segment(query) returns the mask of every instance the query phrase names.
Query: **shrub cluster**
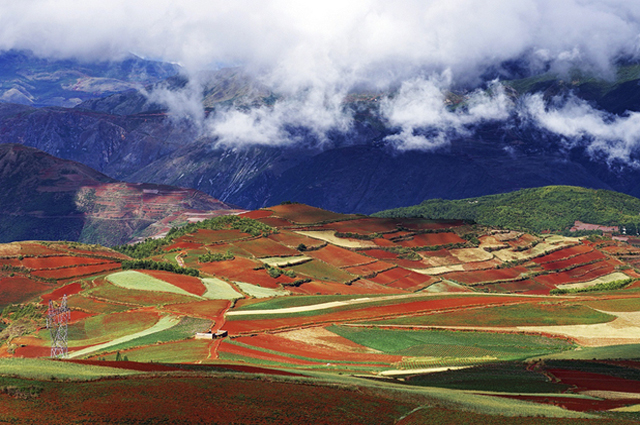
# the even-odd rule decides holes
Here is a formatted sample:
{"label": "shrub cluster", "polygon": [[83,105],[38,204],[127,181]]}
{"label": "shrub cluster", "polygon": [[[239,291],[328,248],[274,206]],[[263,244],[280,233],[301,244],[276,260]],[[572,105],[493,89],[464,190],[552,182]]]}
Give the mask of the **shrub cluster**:
{"label": "shrub cluster", "polygon": [[197,269],[181,267],[167,262],[161,262],[150,260],[126,260],[122,262],[122,268],[126,270],[129,269],[155,270],[159,270],[199,277],[200,273]]}
{"label": "shrub cluster", "polygon": [[620,289],[626,287],[636,280],[630,278],[630,279],[619,280],[605,283],[600,283],[593,286],[588,287],[584,288],[578,288],[562,289],[558,288],[550,291],[550,295],[557,295],[573,293],[593,292],[600,291],[607,291]]}

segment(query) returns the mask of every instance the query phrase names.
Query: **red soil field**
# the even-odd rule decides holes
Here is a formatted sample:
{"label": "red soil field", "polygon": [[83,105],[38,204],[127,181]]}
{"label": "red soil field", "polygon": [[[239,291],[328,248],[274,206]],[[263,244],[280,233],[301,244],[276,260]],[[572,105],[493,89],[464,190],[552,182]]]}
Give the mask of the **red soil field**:
{"label": "red soil field", "polygon": [[19,346],[14,353],[14,357],[34,358],[43,357],[49,357],[51,353],[51,349],[50,346],[41,346],[27,345],[23,347]]}
{"label": "red soil field", "polygon": [[289,283],[295,280],[284,275],[274,279],[267,274],[266,270],[262,269],[255,270],[253,268],[262,267],[262,263],[260,262],[241,257],[235,257],[235,259],[226,261],[214,262],[198,265],[201,271],[223,277],[233,281],[239,281],[258,285],[268,288],[279,288],[280,283]]}
{"label": "red soil field", "polygon": [[355,275],[362,276],[369,276],[392,268],[395,267],[393,264],[380,261],[375,261],[365,265],[345,268],[346,271]]}
{"label": "red soil field", "polygon": [[310,224],[331,221],[337,221],[356,217],[354,216],[336,213],[324,210],[314,207],[302,204],[284,204],[268,208],[273,211],[274,211],[275,215],[299,224]]}
{"label": "red soil field", "polygon": [[58,268],[81,265],[85,265],[100,264],[108,262],[110,260],[82,257],[60,256],[53,256],[49,257],[27,257],[22,260],[22,265],[30,269],[39,269]]}
{"label": "red soil field", "polygon": [[228,320],[225,325],[230,334],[239,334],[286,328],[293,328],[315,324],[348,321],[406,315],[408,311],[417,313],[429,311],[436,311],[464,307],[488,305],[505,305],[523,302],[539,302],[537,298],[518,297],[517,299],[497,296],[467,296],[456,298],[450,297],[439,299],[408,302],[385,306],[371,306],[336,312],[319,311],[319,315],[255,320]]}
{"label": "red soil field", "polygon": [[68,279],[68,278],[85,276],[102,273],[106,271],[110,271],[118,269],[121,267],[120,263],[112,262],[104,263],[104,264],[88,266],[82,266],[53,270],[43,270],[32,272],[32,275],[44,278],[61,279]]}
{"label": "red soil field", "polygon": [[400,219],[399,223],[403,227],[412,230],[416,231],[425,230],[433,230],[450,228],[463,226],[464,222],[460,220],[433,220],[421,219],[417,218],[413,219],[409,218],[410,219]]}
{"label": "red soil field", "polygon": [[169,251],[173,249],[185,249],[189,250],[196,249],[201,249],[203,245],[199,243],[182,241],[180,241],[170,245],[163,249],[166,251]]}
{"label": "red soil field", "polygon": [[491,292],[506,293],[520,293],[532,295],[549,295],[550,290],[554,287],[544,285],[532,279],[504,283],[480,285],[476,286],[477,289],[482,290],[487,290]]}
{"label": "red soil field", "polygon": [[535,278],[540,282],[549,285],[558,285],[562,284],[584,282],[598,278],[614,272],[616,267],[608,262],[610,261],[601,261],[596,263],[580,266],[568,271],[538,276]]}
{"label": "red soil field", "polygon": [[130,259],[127,255],[102,247],[98,247],[94,250],[84,250],[79,248],[75,248],[64,246],[65,250],[72,253],[78,254],[82,256],[88,256],[88,257],[97,255],[101,256],[105,256],[114,259]]}
{"label": "red soil field", "polygon": [[268,238],[277,242],[285,245],[291,248],[297,248],[300,244],[304,244],[308,248],[314,248],[319,247],[326,244],[326,242],[313,238],[303,235],[298,234],[290,231],[282,230],[277,233],[272,234],[268,236]]}
{"label": "red soil field", "polygon": [[318,362],[302,360],[284,356],[268,353],[245,347],[230,344],[223,340],[217,351],[226,353],[240,355],[256,359],[278,362],[288,364],[304,366],[315,365],[320,365],[324,362]]}
{"label": "red soil field", "polygon": [[4,259],[0,259],[0,265],[6,265],[15,267],[19,267],[22,265],[21,261],[16,258],[2,258]]}
{"label": "red soil field", "polygon": [[385,233],[397,231],[397,219],[379,218],[372,218],[366,218],[351,220],[329,223],[321,226],[318,228],[332,230],[344,233],[355,233],[364,235],[368,235],[374,233]]}
{"label": "red soil field", "polygon": [[155,278],[172,284],[194,295],[202,296],[207,290],[203,283],[198,278],[182,274],[171,273],[166,271],[146,270],[137,270],[140,272],[151,276]]}
{"label": "red soil field", "polygon": [[258,258],[277,256],[292,256],[299,255],[300,252],[268,238],[259,237],[261,238],[244,241],[233,242],[233,245],[248,252],[252,255]]}
{"label": "red soil field", "polygon": [[398,267],[393,269],[379,273],[375,277],[369,278],[372,282],[400,289],[414,289],[419,286],[424,287],[428,286],[439,279],[430,276],[421,274]]}
{"label": "red soil field", "polygon": [[241,257],[235,257],[235,259],[231,260],[212,262],[200,265],[199,268],[202,272],[228,277],[233,280],[236,275],[240,274],[242,270],[251,270],[258,267],[263,267],[261,262]]}
{"label": "red soil field", "polygon": [[56,255],[60,255],[61,251],[37,243],[29,242],[20,242],[20,255],[27,256],[39,256]]}
{"label": "red soil field", "polygon": [[273,211],[267,210],[253,210],[255,211],[251,211],[237,215],[240,217],[255,219],[265,218],[271,216],[273,213]]}
{"label": "red soil field", "polygon": [[631,380],[600,374],[573,370],[555,369],[547,369],[547,371],[557,378],[563,383],[568,385],[577,387],[578,391],[598,390],[603,391],[612,391],[636,393],[640,393],[640,381]]}
{"label": "red soil field", "polygon": [[446,273],[443,277],[465,284],[472,285],[485,282],[492,282],[504,280],[510,280],[518,278],[523,273],[527,272],[526,268],[521,266],[511,267],[512,268],[475,271],[469,272],[458,272]]}
{"label": "red soil field", "polygon": [[314,281],[305,283],[298,287],[288,287],[287,289],[294,294],[311,295],[337,295],[335,294],[350,295],[383,294],[386,293],[394,294],[403,293],[404,291],[397,290],[383,286],[361,279],[349,285],[346,285],[341,283],[320,281]]}
{"label": "red soil field", "polygon": [[396,245],[391,241],[387,239],[383,238],[375,238],[371,241],[375,244],[380,247],[391,247]]}
{"label": "red soil field", "polygon": [[7,305],[13,303],[19,303],[24,302],[38,295],[51,290],[51,286],[40,283],[23,276],[15,276],[11,277],[8,276],[4,277],[0,277],[0,305]]}
{"label": "red soil field", "polygon": [[589,252],[593,250],[593,248],[587,245],[583,244],[573,246],[558,250],[543,256],[535,258],[532,261],[538,264],[565,259],[576,255],[583,254]]}
{"label": "red soil field", "polygon": [[590,262],[603,260],[608,258],[598,251],[595,250],[593,251],[582,254],[566,259],[543,263],[541,266],[545,271],[554,270],[558,270],[573,266],[575,265],[588,263]]}
{"label": "red soil field", "polygon": [[397,242],[398,245],[405,247],[414,247],[433,246],[451,244],[462,243],[467,242],[454,233],[444,232],[442,233],[428,233],[415,235],[413,239]]}
{"label": "red soil field", "polygon": [[396,231],[396,232],[384,234],[383,237],[385,239],[394,239],[399,238],[410,235],[414,232],[404,231]]}
{"label": "red soil field", "polygon": [[262,223],[272,227],[278,228],[289,227],[293,226],[293,223],[290,222],[284,219],[276,217],[268,217],[266,218],[262,218],[257,220],[261,222],[263,222]]}
{"label": "red soil field", "polygon": [[396,259],[398,255],[398,254],[391,252],[379,249],[370,249],[362,252],[368,256],[370,256],[379,259]]}
{"label": "red soil field", "polygon": [[519,238],[512,240],[507,241],[506,243],[512,247],[519,247],[517,248],[523,247],[527,247],[534,241],[538,239],[536,238],[531,235],[527,234],[522,234]]}
{"label": "red soil field", "polygon": [[367,264],[375,262],[371,258],[334,245],[328,245],[318,250],[307,252],[304,254],[323,261],[335,267],[341,268]]}
{"label": "red soil field", "polygon": [[166,305],[165,304],[164,309],[170,311],[189,316],[209,319],[214,320],[230,306],[230,302],[226,300],[207,300],[197,302]]}
{"label": "red soil field", "polygon": [[[367,348],[354,343],[337,335],[335,339],[331,341],[326,345],[314,345],[292,340],[272,334],[260,334],[254,336],[237,338],[235,341],[241,342],[253,346],[298,356],[325,361],[329,360],[338,361],[369,362],[392,363],[398,362],[402,360],[402,356],[388,355],[380,353],[355,352],[358,350],[363,351]],[[339,350],[334,346],[328,345],[333,342],[345,346],[353,347],[354,351],[347,351]]]}
{"label": "red soil field", "polygon": [[70,315],[70,323],[74,323],[89,317],[96,315],[98,313],[89,313],[82,311],[75,310],[71,310]]}
{"label": "red soil field", "polygon": [[79,293],[82,289],[82,286],[80,282],[75,282],[70,284],[69,284],[57,289],[50,293],[41,296],[43,304],[48,304],[49,300],[60,301],[65,294],[68,296]]}

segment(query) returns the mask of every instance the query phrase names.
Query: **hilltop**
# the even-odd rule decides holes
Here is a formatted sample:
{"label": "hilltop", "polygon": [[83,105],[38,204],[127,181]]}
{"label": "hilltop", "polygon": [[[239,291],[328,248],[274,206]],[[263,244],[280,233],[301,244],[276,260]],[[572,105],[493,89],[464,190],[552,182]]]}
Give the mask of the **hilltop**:
{"label": "hilltop", "polygon": [[173,222],[182,223],[231,212],[232,207],[196,190],[151,184],[135,184],[120,182],[79,163],[57,158],[36,149],[16,144],[0,144],[0,185],[3,189],[0,195],[0,242],[9,242],[19,240],[69,240],[110,245],[125,243],[137,237],[148,237],[168,231]]}
{"label": "hilltop", "polygon": [[640,199],[624,194],[607,190],[597,190],[571,186],[547,186],[539,188],[525,189],[507,193],[455,200],[431,199],[414,206],[381,211],[373,215],[380,217],[420,217],[436,219],[446,219],[455,218],[471,220],[483,225],[535,232],[549,231],[556,232],[568,231],[576,220],[599,225],[625,227],[634,235],[640,230]]}

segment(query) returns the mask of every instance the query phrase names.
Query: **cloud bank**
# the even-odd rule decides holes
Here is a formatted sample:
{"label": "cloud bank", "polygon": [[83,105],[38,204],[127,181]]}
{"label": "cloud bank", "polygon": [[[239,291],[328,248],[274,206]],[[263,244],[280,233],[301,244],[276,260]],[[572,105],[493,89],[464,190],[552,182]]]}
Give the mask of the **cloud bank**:
{"label": "cloud bank", "polygon": [[327,131],[348,129],[352,118],[340,107],[345,94],[357,87],[378,90],[397,89],[396,95],[382,100],[381,113],[398,132],[387,139],[401,149],[432,149],[447,143],[451,136],[466,134],[478,123],[489,120],[501,121],[516,113],[569,140],[589,140],[589,150],[606,153],[608,160],[629,158],[637,143],[633,136],[637,114],[611,118],[576,100],[559,107],[545,108],[535,96],[516,109],[497,83],[490,92],[471,92],[465,109],[453,112],[444,107],[446,91],[453,86],[476,84],[487,69],[499,69],[505,62],[517,60],[533,72],[547,69],[562,72],[576,66],[610,77],[613,63],[621,57],[640,57],[640,3],[626,0],[408,0],[393,2],[382,0],[322,1],[268,0],[260,1],[192,0],[184,3],[171,0],[109,0],[0,0],[0,49],[29,49],[42,56],[109,60],[131,52],[149,58],[181,63],[188,74],[195,75],[196,70],[226,66],[241,66],[283,97],[273,106],[244,111],[230,110],[207,119],[198,104],[198,88],[195,82],[181,93],[156,92],[150,99],[169,105],[175,116],[188,117],[224,144],[253,143],[276,145],[291,142],[290,127],[305,126],[321,139]]}

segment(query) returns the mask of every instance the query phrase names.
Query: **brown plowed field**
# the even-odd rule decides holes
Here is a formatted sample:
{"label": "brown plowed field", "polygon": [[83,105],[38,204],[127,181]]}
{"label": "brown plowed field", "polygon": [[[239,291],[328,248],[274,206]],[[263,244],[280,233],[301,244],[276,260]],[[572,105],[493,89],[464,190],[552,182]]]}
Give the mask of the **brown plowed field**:
{"label": "brown plowed field", "polygon": [[[598,411],[604,411],[638,403],[638,399],[632,399],[626,400],[622,399],[612,400],[603,400],[584,398],[555,397],[546,395],[542,396],[529,395],[525,396],[505,395],[496,395],[500,397],[512,399],[529,401],[537,403],[559,406],[568,410],[581,412]],[[575,420],[568,420],[573,424]]]}
{"label": "brown plowed field", "polygon": [[320,226],[319,229],[334,230],[337,232],[350,233],[355,233],[363,235],[367,235],[375,233],[385,233],[397,231],[397,225],[396,227],[397,220],[393,219],[377,218],[370,217],[372,218],[366,218],[344,221],[330,223]]}
{"label": "brown plowed field", "polygon": [[398,242],[396,244],[405,247],[420,247],[444,245],[451,244],[463,243],[467,242],[454,233],[444,232],[442,233],[428,233],[415,235],[411,240],[407,240]]}
{"label": "brown plowed field", "polygon": [[442,276],[448,279],[454,280],[463,284],[474,285],[479,283],[500,281],[503,280],[510,280],[518,278],[522,273],[526,273],[528,270],[522,266],[510,267],[512,268],[475,271],[469,272],[456,272],[448,273]]}
{"label": "brown plowed field", "polygon": [[120,263],[112,262],[108,262],[103,264],[87,266],[81,266],[62,269],[36,271],[31,273],[32,275],[44,278],[59,279],[68,279],[73,277],[77,277],[97,274],[118,269],[120,268]]}
{"label": "brown plowed field", "polygon": [[220,352],[239,355],[256,359],[303,366],[318,365],[324,364],[323,362],[309,361],[268,353],[246,347],[230,344],[225,341],[223,341],[218,350]]}
{"label": "brown plowed field", "polygon": [[[319,361],[343,361],[392,363],[402,361],[402,356],[398,356],[382,354],[339,350],[334,347],[327,345],[321,345],[321,346],[293,340],[282,337],[277,334],[262,334],[249,337],[240,337],[235,340],[244,343],[253,346],[307,358],[316,359]],[[361,346],[360,349],[363,350],[366,348]]]}
{"label": "brown plowed field", "polygon": [[581,254],[584,254],[592,251],[594,249],[590,246],[585,244],[578,244],[580,245],[573,246],[558,250],[543,256],[535,258],[532,261],[538,264],[561,260],[570,257]]}
{"label": "brown plowed field", "polygon": [[346,271],[355,275],[360,276],[369,276],[376,273],[395,267],[393,264],[380,261],[375,261],[365,265],[345,268]]}
{"label": "brown plowed field", "polygon": [[302,204],[284,204],[268,208],[276,213],[274,215],[299,224],[310,224],[354,218],[354,216],[336,213],[324,210],[314,207]]}
{"label": "brown plowed field", "polygon": [[50,293],[41,296],[43,304],[48,304],[49,300],[58,301],[65,295],[67,296],[79,293],[82,289],[82,285],[78,282],[73,283],[69,284],[57,289]]}
{"label": "brown plowed field", "polygon": [[535,278],[540,282],[549,285],[556,285],[589,281],[606,275],[615,272],[615,266],[606,261],[601,261],[596,263],[580,266],[568,271],[538,276]]}
{"label": "brown plowed field", "polygon": [[36,270],[41,269],[60,268],[72,266],[85,265],[100,264],[108,262],[109,260],[85,257],[63,256],[54,256],[50,257],[41,257],[25,258],[21,261],[22,265],[30,269]]}
{"label": "brown plowed field", "polygon": [[608,258],[598,251],[596,250],[582,254],[566,259],[543,263],[541,264],[542,268],[546,271],[563,269],[569,267],[580,264],[584,264],[596,261],[604,260]]}
{"label": "brown plowed field", "polygon": [[299,255],[300,252],[268,238],[259,238],[250,240],[234,242],[233,245],[248,252],[257,258],[279,256],[292,256]]}
{"label": "brown plowed field", "polygon": [[164,248],[165,251],[169,251],[173,249],[185,249],[190,250],[199,249],[203,248],[201,243],[192,242],[180,241],[181,242],[176,242]]}
{"label": "brown plowed field", "polygon": [[604,391],[610,391],[634,393],[640,393],[640,381],[631,380],[595,373],[586,372],[574,370],[554,369],[548,369],[546,370],[563,383],[568,385],[577,387],[577,391],[589,391],[593,390]]}
{"label": "brown plowed field", "polygon": [[273,213],[273,211],[267,210],[253,210],[255,211],[250,211],[245,213],[239,214],[239,217],[249,218],[252,219],[256,219],[265,218],[271,216]]}
{"label": "brown plowed field", "polygon": [[277,233],[271,234],[268,238],[291,248],[297,248],[301,244],[305,245],[308,248],[314,248],[319,247],[325,244],[325,242],[317,239],[285,230],[282,230]]}
{"label": "brown plowed field", "polygon": [[51,290],[51,286],[39,283],[25,277],[17,276],[12,277],[0,277],[0,305],[5,305],[24,302],[38,295]]}
{"label": "brown plowed field", "polygon": [[321,260],[335,267],[342,268],[358,265],[368,264],[375,262],[371,258],[334,245],[328,245],[318,250],[306,252],[305,254],[317,259]]}

